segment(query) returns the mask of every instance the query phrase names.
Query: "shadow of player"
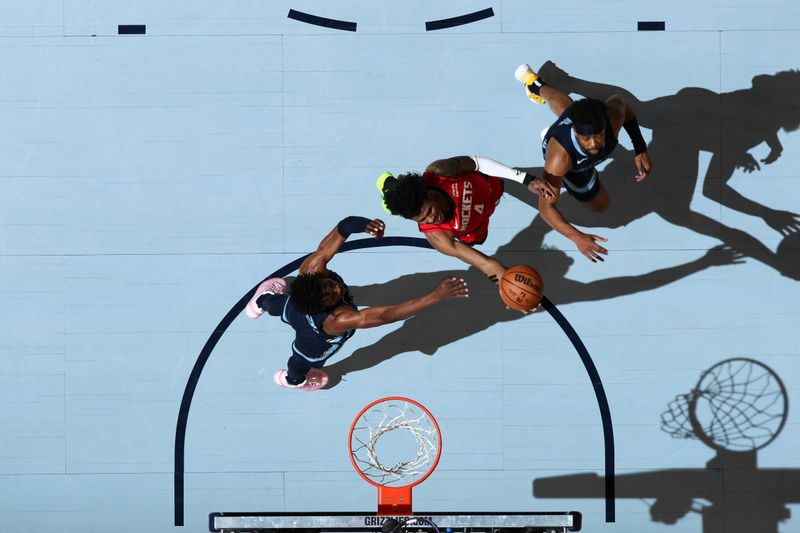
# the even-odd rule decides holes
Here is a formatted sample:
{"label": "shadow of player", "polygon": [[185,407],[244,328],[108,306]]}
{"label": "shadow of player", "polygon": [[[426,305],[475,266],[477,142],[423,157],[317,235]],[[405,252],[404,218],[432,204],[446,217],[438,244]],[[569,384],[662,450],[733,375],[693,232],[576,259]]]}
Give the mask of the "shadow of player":
{"label": "shadow of player", "polygon": [[[518,312],[507,310],[500,300],[496,286],[490,284],[478,269],[472,267],[466,270],[453,270],[405,275],[387,283],[351,288],[359,305],[368,306],[400,301],[421,287],[433,286],[445,277],[454,276],[465,279],[470,287],[470,297],[464,300],[443,302],[405,321],[403,325],[371,345],[360,348],[347,358],[325,367],[330,379],[327,388],[333,387],[340,382],[343,375],[372,367],[401,353],[418,351],[431,356],[441,347],[487,329],[497,323],[520,319],[525,316]],[[737,263],[741,262],[741,255],[721,246],[714,248],[696,260],[636,276],[624,276],[582,283],[565,277],[574,260],[562,251],[551,249],[541,250],[542,240],[549,227],[538,216],[529,226],[521,231],[507,244],[502,246],[494,257],[506,265],[525,264],[535,265],[545,279],[545,293],[552,303],[560,305],[578,302],[603,300],[655,289],[710,267]]]}
{"label": "shadow of player", "polygon": [[[703,194],[721,205],[761,219],[770,227],[785,237],[790,237],[800,231],[797,213],[773,209],[739,193],[728,184],[737,167],[749,172],[760,171],[760,163],[771,164],[780,157],[782,150],[777,133],[781,129],[791,133],[800,127],[800,71],[787,71],[754,77],[752,88],[719,94],[703,88],[685,88],[672,95],[642,101],[623,88],[579,79],[569,75],[549,61],[538,70],[545,81],[562,91],[603,100],[614,94],[620,94],[633,109],[641,125],[652,130],[652,139],[647,148],[655,164],[652,174],[640,184],[633,181],[633,154],[620,146],[615,152],[613,160],[600,174],[611,198],[611,205],[607,212],[599,215],[584,208],[570,198],[559,206],[566,218],[577,225],[593,227],[620,227],[653,212],[668,222],[716,239],[794,279],[800,279],[800,274],[791,260],[789,264],[757,239],[743,231],[728,226],[691,208],[691,202],[700,172],[698,161],[701,150],[711,153],[712,158],[702,184]],[[748,151],[764,142],[770,147],[770,153],[759,163]]]}

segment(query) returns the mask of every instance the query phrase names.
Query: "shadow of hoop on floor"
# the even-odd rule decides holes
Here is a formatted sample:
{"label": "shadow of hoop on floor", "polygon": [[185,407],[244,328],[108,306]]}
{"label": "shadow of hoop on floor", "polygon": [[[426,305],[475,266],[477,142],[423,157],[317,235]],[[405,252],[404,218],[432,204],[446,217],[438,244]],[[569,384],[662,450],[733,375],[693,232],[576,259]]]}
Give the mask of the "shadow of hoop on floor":
{"label": "shadow of hoop on floor", "polygon": [[[674,438],[698,440],[716,452],[715,456],[707,462],[705,469],[674,469],[617,475],[617,497],[653,501],[649,506],[651,521],[673,526],[690,513],[700,514],[702,521],[702,533],[778,532],[779,523],[789,519],[790,514],[787,504],[800,503],[800,469],[758,469],[757,452],[773,442],[784,428],[788,414],[788,399],[785,385],[772,369],[754,359],[734,358],[719,362],[704,372],[690,393],[677,395],[661,417],[661,429]],[[599,498],[602,494],[602,478],[593,473],[539,478],[533,481],[533,495],[538,498]]]}

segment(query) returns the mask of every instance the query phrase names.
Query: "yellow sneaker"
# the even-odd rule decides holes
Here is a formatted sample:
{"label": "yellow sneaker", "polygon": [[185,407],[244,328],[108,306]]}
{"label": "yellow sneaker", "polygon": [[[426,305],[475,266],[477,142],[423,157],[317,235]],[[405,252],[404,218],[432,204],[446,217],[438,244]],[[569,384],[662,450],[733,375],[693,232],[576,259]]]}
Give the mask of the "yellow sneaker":
{"label": "yellow sneaker", "polygon": [[515,78],[525,86],[526,93],[529,99],[536,103],[541,104],[545,104],[545,99],[531,90],[531,86],[538,88],[542,86],[543,84],[539,77],[531,68],[528,64],[521,64],[515,71]]}
{"label": "yellow sneaker", "polygon": [[378,190],[381,197],[381,204],[384,210],[388,213],[392,214],[386,205],[385,201],[383,199],[383,189],[385,182],[389,178],[394,176],[388,171],[381,174],[378,178],[376,184]]}

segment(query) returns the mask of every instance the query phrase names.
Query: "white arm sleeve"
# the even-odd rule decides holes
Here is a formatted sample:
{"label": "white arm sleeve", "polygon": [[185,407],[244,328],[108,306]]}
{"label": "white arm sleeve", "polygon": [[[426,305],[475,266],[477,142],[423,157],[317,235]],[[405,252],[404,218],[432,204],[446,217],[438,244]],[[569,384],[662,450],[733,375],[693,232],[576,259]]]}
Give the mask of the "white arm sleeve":
{"label": "white arm sleeve", "polygon": [[504,164],[490,158],[479,156],[470,156],[475,163],[476,171],[480,172],[487,175],[509,180],[517,182],[526,185],[534,178],[523,171],[509,167]]}

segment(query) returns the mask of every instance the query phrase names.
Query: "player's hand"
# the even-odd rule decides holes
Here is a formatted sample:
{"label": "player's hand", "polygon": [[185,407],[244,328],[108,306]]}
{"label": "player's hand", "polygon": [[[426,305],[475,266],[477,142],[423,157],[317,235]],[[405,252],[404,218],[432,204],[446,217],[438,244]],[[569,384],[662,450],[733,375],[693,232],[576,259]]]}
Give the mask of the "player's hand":
{"label": "player's hand", "polygon": [[760,160],[764,164],[770,164],[778,160],[782,153],[782,149],[774,149],[763,159]]}
{"label": "player's hand", "polygon": [[770,209],[768,213],[763,218],[766,223],[772,228],[781,233],[781,235],[786,236],[800,231],[800,220],[798,220],[799,214],[788,211]]}
{"label": "player's hand", "polygon": [[449,277],[439,283],[432,293],[438,300],[446,299],[467,298],[468,296],[468,289],[467,284],[462,278]]}
{"label": "player's hand", "polygon": [[385,229],[385,224],[381,219],[375,219],[368,223],[366,229],[366,233],[367,233],[376,239],[379,239],[383,237]]}
{"label": "player's hand", "polygon": [[711,249],[706,253],[705,258],[711,266],[719,266],[744,263],[744,254],[726,245],[718,245]]}
{"label": "player's hand", "polygon": [[750,173],[757,170],[760,170],[760,166],[758,162],[751,153],[746,153],[741,156],[740,160],[736,164],[736,168],[741,168],[746,173]]}
{"label": "player's hand", "polygon": [[643,153],[636,155],[634,159],[637,169],[637,173],[634,179],[638,182],[642,181],[648,176],[652,169],[652,163],[647,152],[643,152]]}
{"label": "player's hand", "polygon": [[543,177],[535,177],[527,186],[530,192],[546,199],[552,199],[556,197],[556,192],[552,185]]}
{"label": "player's hand", "polygon": [[581,234],[572,240],[576,245],[579,251],[588,258],[591,262],[604,261],[602,255],[607,255],[608,251],[597,242],[606,242],[607,239],[599,235],[579,233]]}
{"label": "player's hand", "polygon": [[541,303],[534,308],[535,309],[527,310],[521,310],[512,308],[506,305],[506,309],[512,311],[516,311],[526,315],[538,312],[542,310],[543,308]]}

